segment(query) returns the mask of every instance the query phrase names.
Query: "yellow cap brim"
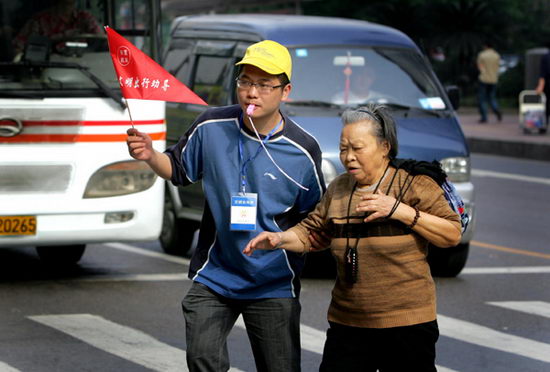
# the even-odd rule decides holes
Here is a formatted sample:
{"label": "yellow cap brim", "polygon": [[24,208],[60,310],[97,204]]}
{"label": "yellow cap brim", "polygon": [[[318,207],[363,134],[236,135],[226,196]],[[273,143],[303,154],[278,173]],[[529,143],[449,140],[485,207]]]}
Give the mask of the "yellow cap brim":
{"label": "yellow cap brim", "polygon": [[241,65],[246,64],[254,66],[272,75],[278,75],[283,73],[287,74],[287,78],[290,80],[290,76],[288,76],[288,73],[279,67],[275,65],[271,62],[262,58],[254,57],[246,57],[235,65]]}

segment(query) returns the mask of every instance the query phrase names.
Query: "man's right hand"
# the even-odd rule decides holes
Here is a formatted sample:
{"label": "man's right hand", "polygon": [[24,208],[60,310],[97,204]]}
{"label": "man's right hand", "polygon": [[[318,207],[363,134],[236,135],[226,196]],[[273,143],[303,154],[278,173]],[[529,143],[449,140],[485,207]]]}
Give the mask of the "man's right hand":
{"label": "man's right hand", "polygon": [[140,132],[135,128],[131,128],[127,130],[128,137],[127,138],[127,144],[130,156],[137,160],[147,161],[151,160],[154,155],[154,150],[152,146],[152,140],[150,136],[146,133]]}

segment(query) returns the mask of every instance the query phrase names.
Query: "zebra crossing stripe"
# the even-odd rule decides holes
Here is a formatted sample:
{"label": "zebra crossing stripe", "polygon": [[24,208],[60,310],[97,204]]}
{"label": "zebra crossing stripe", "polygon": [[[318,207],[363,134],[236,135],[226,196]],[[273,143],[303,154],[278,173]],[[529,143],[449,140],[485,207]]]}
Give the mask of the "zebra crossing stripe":
{"label": "zebra crossing stripe", "polygon": [[490,328],[465,321],[444,316],[438,314],[438,322],[441,335],[484,347],[518,355],[545,362],[550,362],[550,345],[518,336],[516,336],[496,331]]}
{"label": "zebra crossing stripe", "polygon": [[[523,274],[546,273],[550,273],[550,266],[533,266],[529,267],[475,267],[473,268],[467,267],[462,270],[460,274]],[[157,252],[131,245],[122,243],[108,243],[104,246],[140,255],[189,266],[190,260],[186,258],[178,257],[159,252]],[[497,249],[534,256],[546,258],[550,258],[550,255],[537,252],[532,252],[514,249],[476,241],[472,241],[472,245]],[[140,277],[136,276],[134,280],[155,280],[155,277],[146,278],[148,274],[142,274]],[[178,280],[174,277],[165,279],[159,277],[158,281],[167,280]],[[92,279],[90,280],[100,281],[99,276],[98,279]],[[115,277],[110,277],[114,280],[118,279]],[[103,280],[108,281],[109,277]],[[187,280],[185,277],[181,280]]]}
{"label": "zebra crossing stripe", "polygon": [[542,301],[501,301],[499,302],[487,302],[487,304],[521,312],[522,312],[547,318],[550,318],[550,303]]}
{"label": "zebra crossing stripe", "polygon": [[113,282],[136,281],[136,282],[143,281],[187,281],[189,280],[186,274],[178,273],[173,273],[169,274],[132,274],[112,275],[90,276],[85,276],[78,278],[70,278],[71,282]]}
{"label": "zebra crossing stripe", "polygon": [[146,249],[131,245],[122,243],[106,243],[105,246],[112,248],[145,256],[152,257],[166,261],[179,264],[188,265],[190,264],[190,260],[186,258],[178,257],[171,255]]}
{"label": "zebra crossing stripe", "polygon": [[516,174],[505,173],[493,171],[477,169],[471,169],[471,175],[478,177],[490,177],[515,180],[523,182],[529,182],[550,185],[550,179],[548,178],[538,177]]}
{"label": "zebra crossing stripe", "polygon": [[[326,336],[324,332],[300,323],[301,342],[301,346],[302,350],[306,350],[317,354],[322,355]],[[239,328],[245,330],[246,328],[245,324],[241,316],[239,316],[235,324]]]}
{"label": "zebra crossing stripe", "polygon": [[[187,371],[185,360],[185,351],[163,343],[152,337],[138,330],[109,321],[99,316],[88,314],[69,314],[67,315],[52,315],[30,316],[29,319],[58,330],[111,354],[115,355],[155,371],[169,372],[174,371]],[[550,345],[545,343],[496,331],[487,327],[438,314],[438,321],[441,335],[468,343],[473,344],[546,362],[550,362]],[[550,318],[550,303],[535,301],[529,302],[493,302],[489,304]],[[314,328],[301,324],[302,349],[321,355],[325,339],[325,333]],[[18,371],[0,361],[0,372],[16,372]],[[438,370],[442,372],[457,372],[450,369],[438,366]],[[236,324],[240,328],[246,328],[240,316]],[[231,372],[242,372],[232,367]]]}
{"label": "zebra crossing stripe", "polygon": [[[188,371],[185,358],[186,353],[182,350],[161,342],[154,338],[140,331],[112,322],[101,317],[89,314],[70,314],[66,315],[29,316],[30,319],[70,335],[99,349],[153,370],[165,372]],[[243,372],[232,367],[231,372]]]}
{"label": "zebra crossing stripe", "polygon": [[[322,355],[326,336],[325,332],[316,329],[312,327],[308,326],[304,324],[300,324],[301,338],[301,346],[302,350],[304,350],[321,355]],[[439,366],[436,366],[438,372],[457,372],[457,371],[447,368]],[[240,316],[235,324],[240,328],[245,329],[245,324]]]}
{"label": "zebra crossing stripe", "polygon": [[19,370],[14,368],[7,364],[0,361],[0,372],[22,372]]}
{"label": "zebra crossing stripe", "polygon": [[526,267],[483,267],[465,268],[461,271],[461,275],[463,274],[467,275],[468,274],[531,274],[546,273],[550,273],[550,266],[530,266]]}

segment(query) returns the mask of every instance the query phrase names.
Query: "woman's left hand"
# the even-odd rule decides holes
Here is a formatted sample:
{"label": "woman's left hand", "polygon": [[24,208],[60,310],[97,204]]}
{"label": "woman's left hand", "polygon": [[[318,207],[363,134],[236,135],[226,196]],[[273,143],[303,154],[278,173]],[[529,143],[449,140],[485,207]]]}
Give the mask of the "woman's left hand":
{"label": "woman's left hand", "polygon": [[395,197],[389,196],[379,190],[374,194],[368,194],[361,197],[361,202],[357,205],[356,210],[358,212],[372,212],[364,220],[364,222],[369,222],[376,219],[380,218],[384,218],[388,216],[391,212],[393,208],[396,201]]}

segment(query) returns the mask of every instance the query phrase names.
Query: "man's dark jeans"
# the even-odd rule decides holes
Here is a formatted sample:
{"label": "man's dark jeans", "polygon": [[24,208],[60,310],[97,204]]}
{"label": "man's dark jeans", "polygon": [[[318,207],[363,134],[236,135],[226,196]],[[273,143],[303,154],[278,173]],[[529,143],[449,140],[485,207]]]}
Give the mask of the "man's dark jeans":
{"label": "man's dark jeans", "polygon": [[182,302],[182,306],[186,322],[187,363],[190,372],[202,372],[206,371],[217,372],[227,371],[230,367],[226,340],[239,315],[242,315],[255,359],[257,372],[300,372],[300,318],[301,306],[297,298],[273,298],[253,300],[235,300],[221,296],[202,284],[194,282]]}
{"label": "man's dark jeans", "polygon": [[478,82],[478,101],[480,116],[480,122],[487,122],[487,104],[489,104],[493,112],[496,114],[498,121],[501,121],[502,117],[498,105],[496,98],[496,84],[489,84]]}

